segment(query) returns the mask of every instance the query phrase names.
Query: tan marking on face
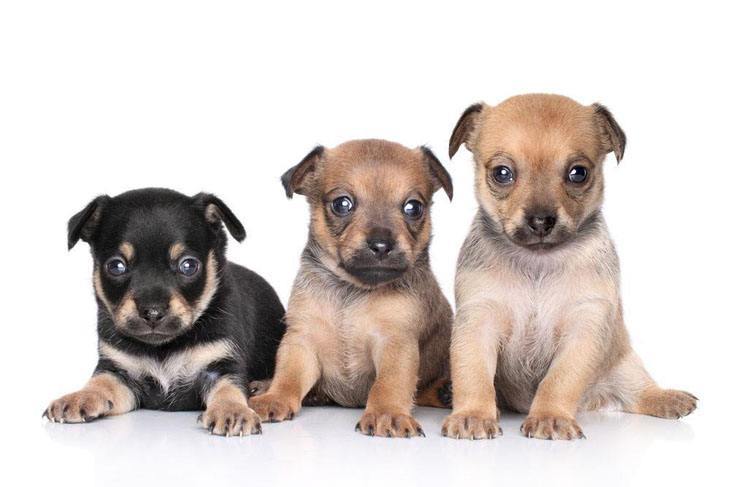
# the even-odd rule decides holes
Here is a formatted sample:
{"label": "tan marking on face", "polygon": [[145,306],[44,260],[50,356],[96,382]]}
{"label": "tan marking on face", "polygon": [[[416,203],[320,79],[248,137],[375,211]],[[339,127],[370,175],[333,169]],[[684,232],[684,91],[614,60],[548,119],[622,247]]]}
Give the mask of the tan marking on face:
{"label": "tan marking on face", "polygon": [[169,308],[170,314],[179,318],[183,328],[188,328],[194,324],[200,316],[204,313],[218,288],[217,263],[213,252],[211,251],[208,256],[206,266],[205,286],[201,295],[197,302],[192,304],[185,299],[183,295],[176,290],[172,290],[169,302]]}
{"label": "tan marking on face", "polygon": [[133,260],[135,254],[135,250],[133,245],[129,242],[124,242],[119,246],[119,250],[122,256],[129,262]]}
{"label": "tan marking on face", "polygon": [[98,268],[94,270],[93,278],[94,288],[97,295],[104,305],[109,313],[113,316],[114,308],[104,292],[101,280],[101,272]]}
{"label": "tan marking on face", "polygon": [[187,328],[194,322],[193,317],[193,310],[183,296],[177,291],[173,289],[169,302],[169,311],[171,315],[178,317],[181,321],[183,328]]}
{"label": "tan marking on face", "polygon": [[208,255],[206,266],[205,286],[201,296],[193,307],[193,317],[192,322],[195,322],[206,310],[217,291],[219,283],[218,270],[218,264],[213,251],[210,251]]}
{"label": "tan marking on face", "polygon": [[180,242],[175,242],[170,248],[169,253],[171,261],[175,262],[182,256],[185,250],[184,244]]}
{"label": "tan marking on face", "polygon": [[118,323],[124,323],[131,319],[138,318],[138,310],[135,302],[130,292],[127,292],[124,296],[119,304],[116,308],[114,313],[115,321]]}
{"label": "tan marking on face", "polygon": [[123,325],[128,319],[138,318],[138,311],[131,293],[127,292],[118,305],[113,305],[104,292],[101,280],[100,269],[95,269],[93,277],[94,287],[97,295],[102,302],[109,313],[112,317],[115,323]]}

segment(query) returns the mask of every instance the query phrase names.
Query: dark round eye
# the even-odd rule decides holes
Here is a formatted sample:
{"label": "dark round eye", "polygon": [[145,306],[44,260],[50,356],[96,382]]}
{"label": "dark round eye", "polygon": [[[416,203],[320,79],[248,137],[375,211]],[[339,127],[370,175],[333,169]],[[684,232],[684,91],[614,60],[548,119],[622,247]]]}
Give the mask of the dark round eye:
{"label": "dark round eye", "polygon": [[494,180],[498,183],[502,185],[506,185],[510,184],[514,182],[514,175],[512,171],[508,166],[501,165],[494,168],[492,172],[492,176]]}
{"label": "dark round eye", "polygon": [[418,200],[413,199],[407,201],[403,206],[403,213],[408,217],[414,219],[420,218],[423,214],[424,209],[424,205]]}
{"label": "dark round eye", "polygon": [[588,170],[586,167],[578,165],[571,168],[568,173],[568,180],[572,183],[578,184],[582,183],[586,181],[588,177]]}
{"label": "dark round eye", "polygon": [[335,214],[342,217],[346,216],[352,212],[354,207],[354,203],[349,197],[345,196],[341,196],[333,200],[331,204],[332,210]]}
{"label": "dark round eye", "polygon": [[179,262],[178,267],[178,271],[183,275],[187,277],[191,277],[195,275],[198,271],[200,267],[200,261],[193,257],[183,257]]}
{"label": "dark round eye", "polygon": [[128,269],[126,262],[122,258],[118,257],[111,257],[105,264],[105,269],[109,275],[117,277],[127,273]]}

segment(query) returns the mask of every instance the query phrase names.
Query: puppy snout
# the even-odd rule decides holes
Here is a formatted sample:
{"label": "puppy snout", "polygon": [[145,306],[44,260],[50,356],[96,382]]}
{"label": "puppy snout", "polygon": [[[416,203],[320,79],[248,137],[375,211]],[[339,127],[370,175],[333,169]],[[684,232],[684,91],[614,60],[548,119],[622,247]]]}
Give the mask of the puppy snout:
{"label": "puppy snout", "polygon": [[557,219],[554,213],[540,212],[541,213],[532,214],[527,217],[527,225],[534,234],[541,238],[548,236],[555,226]]}
{"label": "puppy snout", "polygon": [[389,255],[395,246],[395,242],[390,231],[384,230],[376,230],[370,234],[367,240],[367,246],[377,259],[383,259]]}
{"label": "puppy snout", "polygon": [[153,328],[158,325],[161,321],[167,314],[167,306],[158,304],[152,304],[148,305],[145,305],[140,308],[140,315],[147,323],[151,328]]}

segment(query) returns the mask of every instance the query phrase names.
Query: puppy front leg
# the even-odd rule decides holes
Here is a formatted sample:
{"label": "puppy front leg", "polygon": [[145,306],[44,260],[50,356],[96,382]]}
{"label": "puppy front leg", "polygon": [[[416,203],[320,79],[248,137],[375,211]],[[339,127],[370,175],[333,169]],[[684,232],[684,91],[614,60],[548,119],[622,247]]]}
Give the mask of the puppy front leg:
{"label": "puppy front leg", "polygon": [[251,398],[251,406],[265,422],[276,422],[293,419],[294,415],[300,411],[303,399],[320,377],[320,365],[311,345],[304,340],[292,334],[284,337],[277,352],[276,367],[273,380],[267,392]]}
{"label": "puppy front leg", "polygon": [[120,377],[111,372],[98,370],[81,390],[64,396],[52,402],[42,414],[52,422],[69,423],[79,423],[88,422],[104,416],[123,414],[136,408],[136,396]]}
{"label": "puppy front leg", "polygon": [[365,412],[356,426],[356,431],[372,436],[397,437],[425,436],[420,425],[411,415],[418,377],[419,361],[419,349],[415,340],[401,340],[387,339],[382,342],[373,344],[373,359],[376,370],[376,379],[369,392]]}
{"label": "puppy front leg", "polygon": [[499,318],[502,314],[499,310],[488,305],[461,306],[457,313],[452,334],[451,355],[453,399],[453,412],[445,420],[442,427],[442,435],[458,439],[491,439],[501,435],[502,431],[498,423],[499,413],[497,407],[494,381],[500,341],[500,333]]}
{"label": "puppy front leg", "polygon": [[248,406],[246,396],[235,376],[230,375],[219,378],[211,387],[204,400],[206,408],[199,419],[203,426],[212,434],[226,436],[243,436],[253,434],[261,434],[261,422],[259,416]]}
{"label": "puppy front leg", "polygon": [[561,345],[546,374],[539,386],[530,408],[528,416],[522,425],[521,430],[524,435],[531,438],[568,440],[585,437],[575,418],[578,407],[585,392],[604,360],[611,334],[610,325],[611,307],[597,304],[578,307],[565,320]]}

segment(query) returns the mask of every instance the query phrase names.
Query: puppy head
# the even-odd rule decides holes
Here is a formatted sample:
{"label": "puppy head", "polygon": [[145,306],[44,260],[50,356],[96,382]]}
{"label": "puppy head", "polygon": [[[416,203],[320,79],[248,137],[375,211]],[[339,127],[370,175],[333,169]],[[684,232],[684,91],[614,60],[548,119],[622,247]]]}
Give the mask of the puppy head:
{"label": "puppy head", "polygon": [[68,225],[68,245],[70,250],[80,238],[89,243],[94,261],[94,287],[100,307],[110,316],[116,329],[123,334],[139,341],[154,345],[166,343],[190,329],[206,309],[217,290],[220,270],[225,263],[226,237],[222,222],[236,240],[242,241],[246,234],[240,222],[220,199],[212,195],[202,193],[192,198],[173,191],[161,189],[143,189],[128,192],[115,197],[100,196],[71,218]]}
{"label": "puppy head", "polygon": [[282,182],[289,198],[295,193],[306,195],[311,207],[310,237],[321,249],[322,262],[341,278],[359,287],[372,288],[392,281],[405,273],[427,250],[431,231],[430,206],[433,193],[442,187],[452,198],[452,186],[450,176],[430,150],[424,147],[409,149],[398,144],[380,140],[359,140],[347,142],[333,149],[316,148],[282,176]]}
{"label": "puppy head", "polygon": [[512,243],[535,252],[546,252],[578,236],[600,209],[603,197],[602,164],[608,152],[613,152],[618,162],[623,157],[626,141],[625,135],[608,110],[599,104],[584,106],[564,96],[534,94],[513,97],[494,107],[476,103],[468,108],[457,123],[450,141],[450,158],[463,143],[473,154],[476,165],[476,191],[481,208],[495,225]]}

